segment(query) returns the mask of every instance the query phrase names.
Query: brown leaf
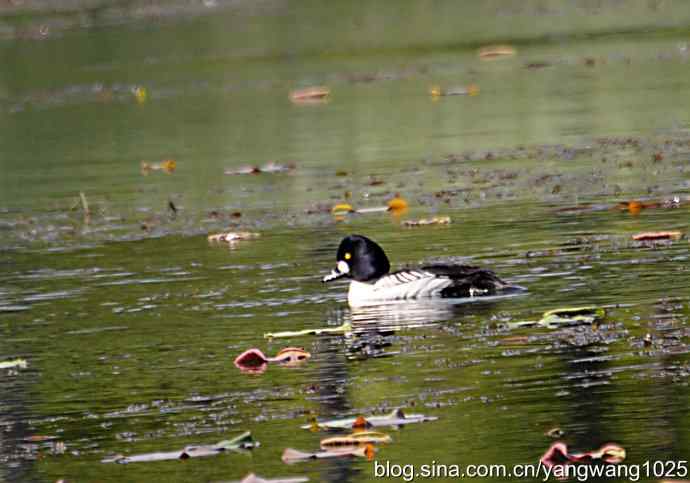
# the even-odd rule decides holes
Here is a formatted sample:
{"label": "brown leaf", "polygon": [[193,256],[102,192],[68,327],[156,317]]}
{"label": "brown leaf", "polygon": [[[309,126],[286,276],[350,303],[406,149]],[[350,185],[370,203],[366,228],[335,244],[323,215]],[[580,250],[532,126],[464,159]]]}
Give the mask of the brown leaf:
{"label": "brown leaf", "polygon": [[656,232],[643,232],[632,236],[633,240],[638,241],[661,240],[677,240],[683,237],[683,233],[679,231],[660,231]]}
{"label": "brown leaf", "polygon": [[514,56],[516,53],[516,49],[509,45],[489,45],[491,46],[486,46],[479,49],[478,55],[481,60],[492,60],[503,57]]}
{"label": "brown leaf", "polygon": [[295,90],[290,93],[290,100],[294,103],[323,102],[327,100],[330,95],[330,89],[322,86],[316,86]]}

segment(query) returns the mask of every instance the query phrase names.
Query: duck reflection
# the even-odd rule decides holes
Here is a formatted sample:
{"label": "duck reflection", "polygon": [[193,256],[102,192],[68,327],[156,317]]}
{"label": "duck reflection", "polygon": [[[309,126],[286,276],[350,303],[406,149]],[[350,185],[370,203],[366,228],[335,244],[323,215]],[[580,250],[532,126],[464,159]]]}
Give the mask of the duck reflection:
{"label": "duck reflection", "polygon": [[[345,336],[327,336],[319,339],[318,375],[314,385],[320,406],[318,413],[321,418],[334,418],[352,414],[353,406],[350,391],[351,374],[349,361],[394,356],[399,352],[390,349],[396,345],[398,332],[410,329],[435,326],[452,321],[457,322],[468,316],[488,316],[495,311],[496,302],[512,296],[504,295],[478,298],[441,299],[389,301],[348,308],[341,306],[330,311],[327,315],[325,326],[336,327],[349,323],[353,330]],[[355,461],[347,459],[333,459],[321,465],[319,481],[338,482],[347,482],[357,478],[361,471]]]}

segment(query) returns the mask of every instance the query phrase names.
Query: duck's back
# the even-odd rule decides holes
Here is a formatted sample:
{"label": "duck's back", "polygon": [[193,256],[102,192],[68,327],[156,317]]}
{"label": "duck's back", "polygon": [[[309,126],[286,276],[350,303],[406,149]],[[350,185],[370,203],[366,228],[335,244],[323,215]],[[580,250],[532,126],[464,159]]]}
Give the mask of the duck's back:
{"label": "duck's back", "polygon": [[453,265],[432,265],[414,269],[402,270],[386,275],[371,283],[351,281],[348,299],[353,303],[376,300],[392,300],[437,297],[456,298],[492,295],[508,285],[495,275],[492,271],[471,266]]}
{"label": "duck's back", "polygon": [[440,292],[440,296],[445,297],[469,297],[485,295],[493,295],[510,285],[499,278],[493,271],[474,266],[458,265],[450,265],[437,264],[422,267],[422,270],[435,276],[441,278],[446,278],[452,282]]}

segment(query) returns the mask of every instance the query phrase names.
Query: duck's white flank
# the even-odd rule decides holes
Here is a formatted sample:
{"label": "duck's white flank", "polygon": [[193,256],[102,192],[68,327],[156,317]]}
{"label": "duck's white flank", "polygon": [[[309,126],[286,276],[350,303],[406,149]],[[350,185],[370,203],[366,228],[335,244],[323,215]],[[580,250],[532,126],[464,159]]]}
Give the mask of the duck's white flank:
{"label": "duck's white flank", "polygon": [[423,298],[438,296],[443,289],[454,283],[450,278],[436,275],[422,270],[406,270],[387,275],[372,283],[360,282],[353,280],[350,284],[348,294],[348,301],[350,305],[357,305],[365,302],[391,300]]}

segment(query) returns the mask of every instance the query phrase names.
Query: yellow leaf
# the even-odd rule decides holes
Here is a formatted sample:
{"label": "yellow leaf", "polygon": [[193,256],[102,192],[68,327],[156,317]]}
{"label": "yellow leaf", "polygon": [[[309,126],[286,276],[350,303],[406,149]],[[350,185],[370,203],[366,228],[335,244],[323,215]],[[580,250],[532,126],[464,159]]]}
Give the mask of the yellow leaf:
{"label": "yellow leaf", "polygon": [[399,212],[406,210],[408,208],[408,204],[402,197],[395,195],[397,196],[388,201],[388,211]]}
{"label": "yellow leaf", "polygon": [[146,102],[147,98],[147,91],[145,87],[141,86],[136,86],[132,91],[133,94],[138,104],[143,104]]}
{"label": "yellow leaf", "polygon": [[479,86],[476,84],[469,84],[466,89],[467,93],[467,95],[471,96],[475,96],[479,94],[480,90]]}
{"label": "yellow leaf", "polygon": [[168,173],[171,173],[175,171],[176,167],[176,163],[175,161],[171,159],[166,159],[168,160],[165,160],[160,163],[161,169]]}
{"label": "yellow leaf", "polygon": [[334,206],[331,211],[332,214],[337,215],[341,214],[354,212],[354,208],[349,204],[345,203],[339,203]]}

